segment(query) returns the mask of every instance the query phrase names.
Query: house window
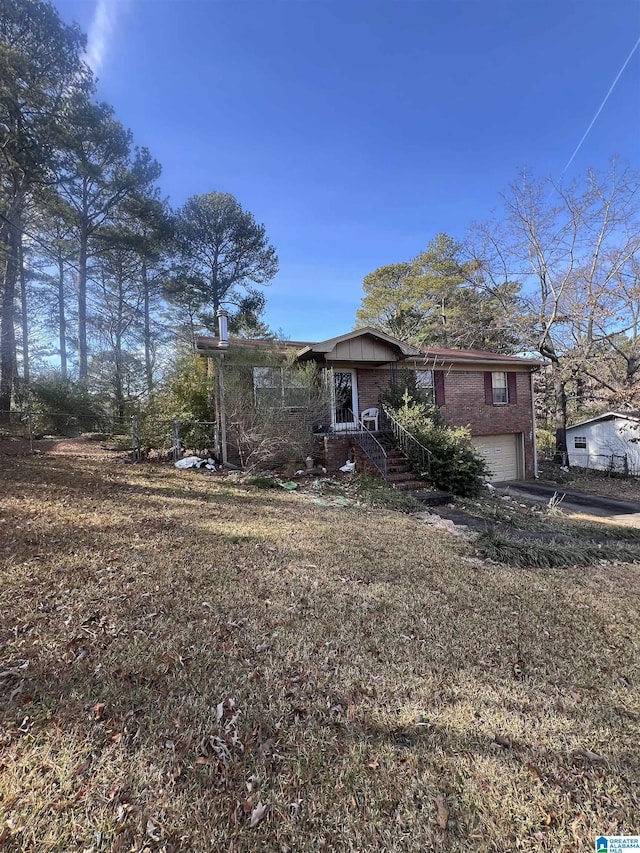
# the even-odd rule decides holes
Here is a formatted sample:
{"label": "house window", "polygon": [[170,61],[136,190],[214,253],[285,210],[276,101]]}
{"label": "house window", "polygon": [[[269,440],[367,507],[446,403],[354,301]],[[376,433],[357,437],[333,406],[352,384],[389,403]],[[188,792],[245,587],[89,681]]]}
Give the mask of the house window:
{"label": "house window", "polygon": [[253,367],[253,382],[256,405],[267,408],[284,407],[291,408],[308,406],[308,388],[301,373],[297,371],[278,367]]}
{"label": "house window", "polygon": [[432,370],[416,370],[415,375],[416,387],[421,391],[425,399],[429,403],[434,403],[434,374]]}
{"label": "house window", "polygon": [[574,449],[586,449],[587,445],[587,441],[586,436],[574,436]]}
{"label": "house window", "polygon": [[498,372],[494,371],[491,375],[492,401],[494,405],[497,404],[505,404],[509,402],[508,377],[506,372]]}

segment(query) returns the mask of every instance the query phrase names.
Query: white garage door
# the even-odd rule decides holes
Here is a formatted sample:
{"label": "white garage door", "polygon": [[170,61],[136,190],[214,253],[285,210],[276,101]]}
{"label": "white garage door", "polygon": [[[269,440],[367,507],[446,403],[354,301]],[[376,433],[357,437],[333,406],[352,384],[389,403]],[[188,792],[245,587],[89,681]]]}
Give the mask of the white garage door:
{"label": "white garage door", "polygon": [[519,474],[518,457],[519,435],[514,434],[472,437],[472,442],[476,449],[486,460],[491,472],[491,482],[497,482],[518,479]]}

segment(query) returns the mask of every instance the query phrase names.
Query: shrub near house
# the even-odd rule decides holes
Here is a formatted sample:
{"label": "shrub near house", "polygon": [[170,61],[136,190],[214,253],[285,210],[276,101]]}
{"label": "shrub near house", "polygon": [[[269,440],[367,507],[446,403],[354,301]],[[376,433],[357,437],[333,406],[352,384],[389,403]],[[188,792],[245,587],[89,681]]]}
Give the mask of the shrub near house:
{"label": "shrub near house", "polygon": [[422,444],[430,450],[432,455],[429,473],[429,478],[436,487],[464,497],[473,497],[479,493],[490,474],[487,462],[473,449],[470,430],[466,427],[451,428],[443,425],[437,409],[413,398],[407,394],[402,405],[392,408],[392,413],[402,426]]}

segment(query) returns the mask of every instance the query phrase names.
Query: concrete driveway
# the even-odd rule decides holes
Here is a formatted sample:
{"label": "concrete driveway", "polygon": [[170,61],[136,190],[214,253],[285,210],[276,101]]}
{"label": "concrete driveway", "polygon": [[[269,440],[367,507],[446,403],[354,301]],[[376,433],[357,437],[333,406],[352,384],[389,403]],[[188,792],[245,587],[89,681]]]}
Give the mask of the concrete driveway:
{"label": "concrete driveway", "polygon": [[640,527],[640,503],[614,499],[607,497],[566,489],[558,485],[549,485],[536,482],[520,481],[511,481],[495,485],[496,491],[501,494],[529,501],[547,504],[555,493],[561,501],[559,507],[562,511],[582,514],[592,517],[596,520],[605,518],[612,522],[636,527]]}

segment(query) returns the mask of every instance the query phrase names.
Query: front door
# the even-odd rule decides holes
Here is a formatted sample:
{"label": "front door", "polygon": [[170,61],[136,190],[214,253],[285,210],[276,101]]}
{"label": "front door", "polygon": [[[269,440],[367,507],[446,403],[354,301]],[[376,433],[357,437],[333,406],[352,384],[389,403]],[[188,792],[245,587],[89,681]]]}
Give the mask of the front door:
{"label": "front door", "polygon": [[335,430],[341,430],[356,429],[358,422],[358,410],[357,389],[356,370],[333,370],[332,400],[332,425]]}

